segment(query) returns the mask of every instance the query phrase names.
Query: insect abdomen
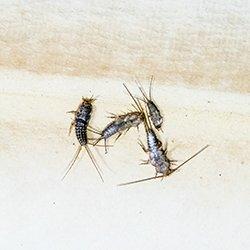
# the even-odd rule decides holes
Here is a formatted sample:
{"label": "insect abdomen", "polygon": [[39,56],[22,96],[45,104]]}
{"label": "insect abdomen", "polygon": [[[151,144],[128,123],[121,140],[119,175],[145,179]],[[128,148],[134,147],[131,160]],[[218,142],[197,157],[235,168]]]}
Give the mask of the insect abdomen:
{"label": "insect abdomen", "polygon": [[158,140],[156,136],[153,131],[154,130],[149,129],[148,133],[147,134],[147,142],[149,151],[154,152],[156,150],[158,150]]}
{"label": "insect abdomen", "polygon": [[154,124],[155,128],[159,129],[161,127],[163,120],[163,119],[158,108],[157,107],[152,101],[149,101],[148,104],[149,114],[153,124]]}
{"label": "insect abdomen", "polygon": [[83,146],[87,144],[88,143],[87,134],[87,125],[81,125],[79,126],[76,122],[75,129],[76,136],[81,146]]}
{"label": "insect abdomen", "polygon": [[121,125],[121,124],[117,122],[113,122],[107,126],[104,130],[102,134],[103,137],[107,139],[108,138],[117,133],[118,132],[119,132]]}
{"label": "insect abdomen", "polygon": [[75,122],[75,128],[76,136],[80,144],[81,145],[83,146],[87,144],[88,143],[87,134],[87,128],[89,121],[91,117],[92,107],[92,105],[84,105],[80,107],[79,110],[76,115]]}

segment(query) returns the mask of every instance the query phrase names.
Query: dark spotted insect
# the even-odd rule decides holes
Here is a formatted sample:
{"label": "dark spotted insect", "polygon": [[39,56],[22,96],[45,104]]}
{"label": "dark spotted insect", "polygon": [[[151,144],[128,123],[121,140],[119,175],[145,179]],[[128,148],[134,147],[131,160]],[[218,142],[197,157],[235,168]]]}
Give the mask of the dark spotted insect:
{"label": "dark spotted insect", "polygon": [[118,134],[118,135],[115,140],[116,140],[121,136],[123,132],[126,133],[130,128],[135,127],[139,128],[139,126],[144,120],[144,113],[142,109],[138,104],[128,89],[125,84],[123,84],[126,89],[135,102],[137,106],[133,106],[136,108],[136,111],[125,113],[121,115],[116,115],[112,114],[111,118],[115,119],[107,125],[100,133],[100,136],[94,144],[95,146],[100,140],[104,140],[105,149],[105,153],[107,153],[106,142],[107,144],[107,139],[116,134]]}
{"label": "dark spotted insect", "polygon": [[149,98],[147,95],[141,85],[138,81],[136,81],[138,85],[139,89],[142,94],[144,98],[143,100],[146,104],[149,112],[149,116],[154,126],[157,130],[160,130],[162,126],[163,122],[163,118],[161,114],[159,109],[155,103],[152,99],[152,87],[153,77],[152,75],[150,81],[149,94]]}
{"label": "dark spotted insect", "polygon": [[82,101],[78,107],[76,111],[71,111],[67,113],[73,113],[74,115],[74,119],[70,126],[69,133],[71,132],[73,127],[75,128],[75,133],[78,141],[80,145],[76,151],[76,152],[72,160],[69,164],[69,166],[66,172],[62,178],[62,180],[64,179],[69,172],[73,166],[81,151],[83,147],[85,148],[92,162],[102,181],[104,181],[100,171],[100,169],[89,147],[88,148],[88,144],[92,145],[93,144],[89,143],[89,139],[87,135],[87,130],[89,130],[89,120],[90,122],[93,107],[92,103],[96,100],[92,98],[82,98]]}

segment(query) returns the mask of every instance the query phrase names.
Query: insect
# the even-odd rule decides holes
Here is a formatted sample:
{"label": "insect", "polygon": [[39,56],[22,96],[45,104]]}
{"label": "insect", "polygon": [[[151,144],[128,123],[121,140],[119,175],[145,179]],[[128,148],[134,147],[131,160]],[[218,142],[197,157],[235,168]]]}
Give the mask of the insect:
{"label": "insect", "polygon": [[62,178],[62,180],[64,179],[69,172],[73,166],[81,151],[83,147],[85,148],[92,162],[102,181],[104,182],[103,178],[101,174],[100,169],[89,147],[88,148],[89,140],[87,134],[90,118],[91,120],[91,115],[93,107],[92,103],[97,99],[91,98],[86,98],[82,97],[82,101],[78,107],[76,111],[70,111],[67,113],[73,113],[75,117],[73,121],[70,126],[69,133],[70,134],[72,130],[73,127],[75,127],[75,133],[78,141],[80,145],[76,151],[76,152],[73,158],[69,164],[69,166],[66,172]]}
{"label": "insect", "polygon": [[95,146],[100,140],[104,139],[105,151],[106,154],[107,152],[107,139],[116,134],[118,134],[118,135],[115,140],[116,140],[121,136],[124,131],[126,132],[132,127],[138,127],[143,120],[143,118],[140,112],[138,112],[134,111],[136,112],[131,112],[121,115],[114,116],[110,117],[115,119],[111,122],[101,131],[100,136],[96,141],[94,144]]}
{"label": "insect", "polygon": [[110,117],[114,119],[114,120],[107,125],[102,131],[100,134],[100,136],[94,144],[95,146],[100,140],[104,139],[105,151],[107,154],[107,150],[106,145],[107,139],[116,134],[118,134],[117,138],[114,140],[117,140],[122,134],[125,130],[125,134],[130,128],[134,127],[138,128],[140,124],[144,121],[144,113],[143,111],[129,91],[125,84],[123,85],[134,100],[137,106],[138,107],[134,107],[138,110],[119,115],[114,115],[114,114]]}
{"label": "insect", "polygon": [[[147,139],[147,148],[140,142],[139,144],[145,152],[149,154],[149,158],[148,160],[143,162],[143,164],[147,164],[151,163],[155,168],[156,172],[155,177],[153,177],[145,179],[122,184],[120,185],[125,185],[139,182],[156,178],[159,176],[157,176],[160,172],[162,178],[171,174],[177,170],[180,166],[184,165],[184,163],[182,164],[178,167],[174,169],[170,167],[174,164],[175,160],[170,160],[167,156],[167,148],[164,149],[162,143],[158,138],[152,127],[146,110],[146,115],[144,121]],[[185,163],[194,157],[193,155],[190,159],[185,162]],[[207,146],[202,150],[203,151]]]}
{"label": "insect", "polygon": [[[156,176],[142,179],[129,182],[118,184],[118,186],[123,186],[127,185],[134,184],[147,181],[153,180],[159,178],[163,178],[167,176],[165,175],[159,175],[161,176]],[[189,158],[186,160],[181,164],[175,168],[173,169],[171,169],[170,173],[168,175],[172,174],[173,173],[178,170],[178,169],[184,165],[199,154],[203,151],[208,147],[210,146],[208,145],[205,146]]]}
{"label": "insect", "polygon": [[149,157],[149,159],[143,164],[147,164],[151,163],[155,168],[156,172],[156,176],[160,173],[164,176],[170,175],[171,171],[171,166],[175,160],[170,160],[167,156],[167,148],[163,148],[162,142],[159,140],[156,134],[153,129],[149,119],[148,118],[147,110],[146,112],[147,116],[146,116],[144,121],[146,133],[147,141],[147,148],[140,142],[139,144],[146,153],[148,153]]}
{"label": "insect", "polygon": [[163,120],[163,118],[161,114],[159,109],[152,99],[152,87],[153,77],[152,75],[150,81],[149,94],[149,98],[147,95],[141,85],[140,86],[138,80],[137,83],[140,91],[142,94],[144,98],[143,100],[146,104],[149,112],[149,116],[154,126],[157,130],[160,130],[162,126]]}

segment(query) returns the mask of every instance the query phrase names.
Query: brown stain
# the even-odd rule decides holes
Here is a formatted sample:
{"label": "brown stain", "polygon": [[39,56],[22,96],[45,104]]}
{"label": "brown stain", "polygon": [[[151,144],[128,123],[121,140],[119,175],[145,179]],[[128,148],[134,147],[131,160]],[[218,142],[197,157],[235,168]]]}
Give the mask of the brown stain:
{"label": "brown stain", "polygon": [[[42,74],[62,74],[73,76],[127,78],[131,79],[135,76],[143,77],[154,74],[159,82],[172,82],[173,84],[181,82],[188,85],[199,86],[209,86],[217,89],[230,90],[242,92],[250,92],[250,75],[249,71],[250,65],[250,44],[247,36],[237,37],[238,33],[233,29],[242,22],[236,15],[229,16],[227,22],[233,28],[227,29],[216,28],[212,30],[195,28],[184,25],[175,30],[174,34],[168,35],[170,25],[153,18],[149,24],[137,17],[134,25],[128,27],[119,20],[119,10],[112,8],[107,9],[106,17],[101,13],[92,13],[82,22],[72,25],[66,11],[62,17],[63,21],[59,24],[42,17],[38,10],[32,14],[32,9],[27,9],[19,6],[17,13],[17,20],[8,20],[7,16],[4,24],[0,29],[0,65],[6,68],[23,69]],[[128,16],[134,14],[128,13]]]}

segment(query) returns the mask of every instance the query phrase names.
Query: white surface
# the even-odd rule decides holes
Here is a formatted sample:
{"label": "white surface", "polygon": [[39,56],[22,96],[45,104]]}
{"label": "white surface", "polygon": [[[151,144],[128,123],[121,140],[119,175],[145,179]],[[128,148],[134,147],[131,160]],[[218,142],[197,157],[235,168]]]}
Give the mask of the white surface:
{"label": "white surface", "polygon": [[[250,190],[249,147],[250,103],[247,95],[169,86],[159,86],[155,82],[153,94],[163,112],[165,118],[163,139],[167,137],[172,157],[181,161],[184,160],[206,144],[211,144],[210,148],[189,163],[177,173],[163,181],[153,181],[119,188],[115,184],[153,175],[155,170],[150,166],[139,166],[139,160],[148,158],[136,143],[138,135],[136,130],[132,130],[120,139],[104,158],[107,166],[97,157],[104,172],[105,184],[101,183],[86,153],[64,181],[59,181],[76,149],[71,143],[76,142],[74,135],[68,138],[67,133],[72,118],[65,112],[78,106],[81,96],[99,95],[92,123],[101,129],[108,121],[105,111],[116,112],[126,110],[131,102],[122,86],[122,82],[104,79],[96,80],[30,74],[30,73],[6,70],[0,72],[0,120],[1,124],[0,141],[0,196],[1,200],[0,213],[0,249],[154,249],[250,249],[249,234],[250,229],[249,218]],[[127,84],[132,91],[136,91],[135,85]],[[140,129],[140,137],[144,140],[143,129]],[[102,147],[99,152],[103,155]],[[93,150],[96,156],[98,151]]]}

